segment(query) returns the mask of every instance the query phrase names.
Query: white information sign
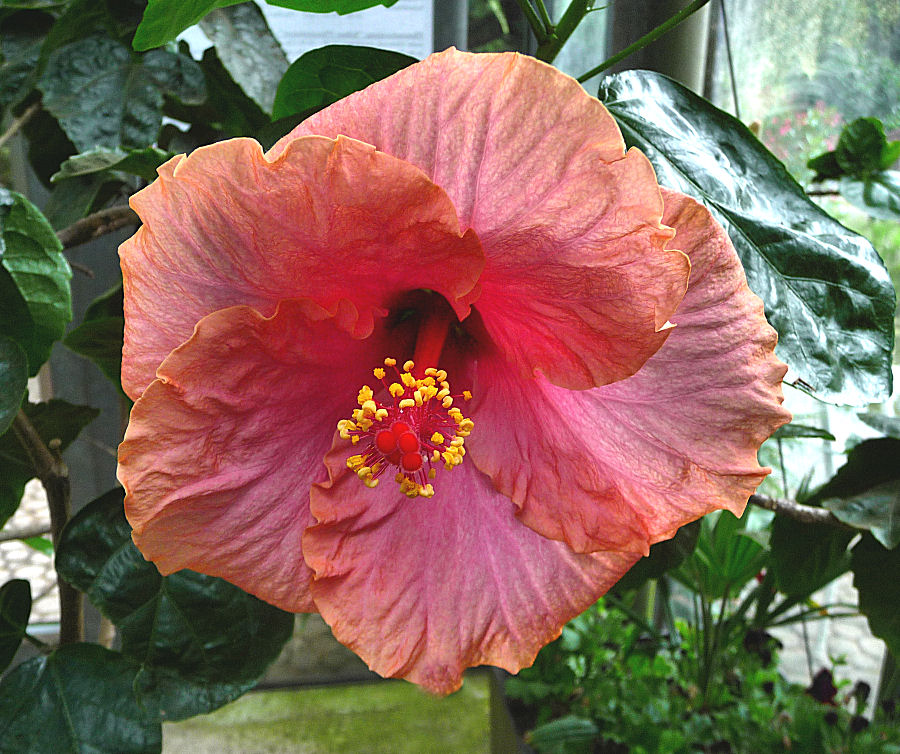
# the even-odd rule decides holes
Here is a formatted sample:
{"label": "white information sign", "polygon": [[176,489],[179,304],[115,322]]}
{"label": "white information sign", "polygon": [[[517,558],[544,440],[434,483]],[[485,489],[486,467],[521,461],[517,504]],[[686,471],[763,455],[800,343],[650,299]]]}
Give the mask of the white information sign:
{"label": "white information sign", "polygon": [[400,0],[391,7],[378,6],[343,16],[333,13],[317,13],[301,12],[261,3],[262,10],[273,33],[291,62],[307,51],[330,44],[358,45],[392,50],[422,59],[433,52],[433,38],[434,16],[433,0]]}

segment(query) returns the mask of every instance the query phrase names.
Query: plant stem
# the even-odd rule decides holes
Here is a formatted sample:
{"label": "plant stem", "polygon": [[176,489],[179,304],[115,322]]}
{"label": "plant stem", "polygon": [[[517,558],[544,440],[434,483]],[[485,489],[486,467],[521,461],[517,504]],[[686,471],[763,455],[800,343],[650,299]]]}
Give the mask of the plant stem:
{"label": "plant stem", "polygon": [[534,0],[537,8],[537,10],[545,29],[552,33],[554,26],[543,1],[544,0]]}
{"label": "plant stem", "polygon": [[516,0],[530,26],[534,35],[539,45],[543,44],[548,36],[548,31],[535,11],[529,0]]}
{"label": "plant stem", "polygon": [[0,137],[0,149],[39,111],[41,106],[39,102],[35,102],[24,111],[21,115],[14,119],[9,127]]}
{"label": "plant stem", "polygon": [[[14,432],[28,455],[33,467],[47,494],[51,523],[51,533],[55,552],[57,551],[62,530],[69,518],[70,494],[68,470],[59,453],[59,440],[51,440],[49,444],[45,443],[24,411],[19,410],[13,422]],[[60,602],[60,627],[59,644],[63,645],[81,641],[81,595],[62,579],[58,579]]]}
{"label": "plant stem", "polygon": [[856,528],[842,522],[826,509],[805,505],[792,501],[773,498],[759,494],[754,494],[749,499],[750,503],[774,512],[794,519],[803,523],[824,525],[856,531]]}
{"label": "plant stem", "polygon": [[551,63],[593,5],[593,0],[572,0],[562,17],[558,25],[549,27],[549,33],[545,41],[541,43],[535,55],[538,59]]}
{"label": "plant stem", "polygon": [[45,525],[38,525],[25,529],[4,531],[0,533],[0,542],[5,542],[10,541],[21,540],[39,537],[51,532],[51,529]]}
{"label": "plant stem", "polygon": [[101,210],[79,220],[58,232],[57,236],[64,248],[71,248],[119,229],[126,226],[139,224],[140,220],[136,213],[127,205],[121,205]]}
{"label": "plant stem", "polygon": [[711,0],[696,0],[646,34],[634,43],[576,79],[582,84],[637,51],[645,47],[685,20]]}

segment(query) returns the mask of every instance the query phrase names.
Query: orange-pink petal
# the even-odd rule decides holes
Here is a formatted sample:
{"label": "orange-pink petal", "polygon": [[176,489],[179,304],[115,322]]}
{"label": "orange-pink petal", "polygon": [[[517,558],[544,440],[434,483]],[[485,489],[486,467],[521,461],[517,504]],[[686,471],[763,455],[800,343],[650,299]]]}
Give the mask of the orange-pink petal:
{"label": "orange-pink petal", "polygon": [[270,154],[282,154],[297,137],[310,134],[353,136],[420,167],[450,195],[464,227],[476,229],[487,257],[478,307],[487,330],[504,355],[525,378],[539,371],[555,384],[580,390],[629,377],[662,345],[668,333],[662,329],[683,296],[689,272],[687,260],[677,251],[664,249],[671,232],[660,224],[663,203],[648,159],[633,149],[626,154],[622,137],[610,113],[573,80],[546,64],[517,54],[475,55],[447,50],[344,99],[308,119],[275,145]]}
{"label": "orange-pink petal", "polygon": [[441,695],[459,689],[464,668],[489,663],[514,672],[532,663],[539,648],[559,635],[566,621],[583,611],[610,587],[637,559],[637,554],[609,553],[577,555],[563,543],[547,540],[516,520],[514,504],[495,491],[490,479],[465,463],[435,480],[436,496],[411,500],[400,493],[396,484],[387,479],[370,491],[344,465],[348,450],[339,446],[326,457],[330,480],[312,488],[311,507],[317,522],[303,536],[303,554],[315,574],[311,587],[315,604],[338,638],[383,676],[405,678]]}
{"label": "orange-pink petal", "polygon": [[461,318],[467,314],[483,265],[482,251],[473,231],[463,233],[449,197],[417,168],[352,139],[296,138],[278,157],[266,156],[252,139],[236,139],[196,149],[189,157],[177,157],[159,169],[160,178],[130,200],[145,225],[120,248],[124,281],[126,322],[122,377],[126,392],[136,399],[154,378],[156,370],[167,354],[190,337],[195,324],[206,314],[229,306],[248,305],[269,316],[281,299],[308,298],[335,313],[342,326],[361,338],[371,332],[374,321],[405,291],[424,287],[442,293]]}
{"label": "orange-pink petal", "polygon": [[690,255],[692,268],[689,290],[673,319],[675,326],[665,345],[632,378],[587,392],[565,391],[542,379],[523,381],[502,359],[487,357],[478,362],[471,413],[477,428],[467,442],[469,460],[490,476],[496,486],[519,506],[519,519],[543,535],[566,542],[579,553],[609,548],[646,551],[651,543],[670,537],[679,526],[721,507],[740,515],[748,499],[769,470],[759,467],[756,454],[760,444],[791,417],[782,407],[781,381],[787,368],[774,357],[775,333],[765,320],[761,301],[748,289],[740,262],[725,232],[704,207],[676,192],[665,191],[666,213],[663,221],[677,229],[675,242]]}
{"label": "orange-pink petal", "polygon": [[351,338],[320,308],[309,302],[285,301],[269,319],[244,305],[218,311],[200,321],[193,336],[166,358],[156,379],[135,403],[125,438],[119,449],[119,478],[126,490],[125,508],[137,547],[165,574],[187,568],[223,578],[284,610],[315,611],[308,589],[311,573],[301,554],[301,534],[312,521],[309,509],[309,485],[326,478],[322,458],[331,445],[336,424],[348,409],[333,398],[345,395],[351,403],[360,385],[371,376],[370,365],[384,345],[380,324],[373,336],[363,341]]}

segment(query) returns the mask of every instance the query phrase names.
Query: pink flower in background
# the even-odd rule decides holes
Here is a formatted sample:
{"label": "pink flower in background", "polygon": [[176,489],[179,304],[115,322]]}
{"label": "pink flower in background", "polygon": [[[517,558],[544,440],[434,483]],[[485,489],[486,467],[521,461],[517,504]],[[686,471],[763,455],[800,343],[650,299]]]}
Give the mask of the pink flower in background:
{"label": "pink flower in background", "polygon": [[739,514],[766,472],[755,458],[758,447],[789,416],[780,406],[784,367],[773,355],[775,339],[726,234],[705,209],[685,196],[658,187],[646,157],[625,147],[615,122],[598,101],[552,67],[515,54],[472,55],[450,49],[315,114],[264,154],[254,140],[237,139],[202,148],[160,167],[160,178],[131,200],[144,225],[121,249],[126,313],[123,386],[136,401],[118,461],[135,543],[166,574],[186,567],[221,577],[286,610],[320,612],[337,636],[381,675],[405,677],[441,694],[458,688],[465,667],[494,663],[515,672],[611,586],[655,542],[672,536],[679,526],[721,507]]}

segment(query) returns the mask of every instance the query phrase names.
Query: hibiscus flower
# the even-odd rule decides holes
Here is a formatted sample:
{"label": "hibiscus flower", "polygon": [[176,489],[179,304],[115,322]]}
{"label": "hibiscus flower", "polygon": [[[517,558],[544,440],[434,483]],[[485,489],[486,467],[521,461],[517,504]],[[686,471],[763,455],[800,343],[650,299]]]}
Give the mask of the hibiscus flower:
{"label": "hibiscus flower", "polygon": [[144,224],[121,248],[125,296],[124,390],[136,401],[118,459],[135,544],[165,574],[185,568],[219,576],[285,610],[320,612],[337,637],[382,675],[404,677],[441,694],[458,688],[465,667],[491,663],[515,672],[611,586],[653,543],[671,537],[680,526],[718,508],[739,514],[768,470],[757,464],[758,446],[790,416],[780,405],[784,366],[772,355],[776,337],[725,233],[702,205],[658,185],[646,156],[625,146],[612,116],[571,79],[539,61],[515,54],[473,55],[449,49],[316,113],[264,154],[255,140],[236,139],[198,149],[161,166],[158,180],[131,199]]}

